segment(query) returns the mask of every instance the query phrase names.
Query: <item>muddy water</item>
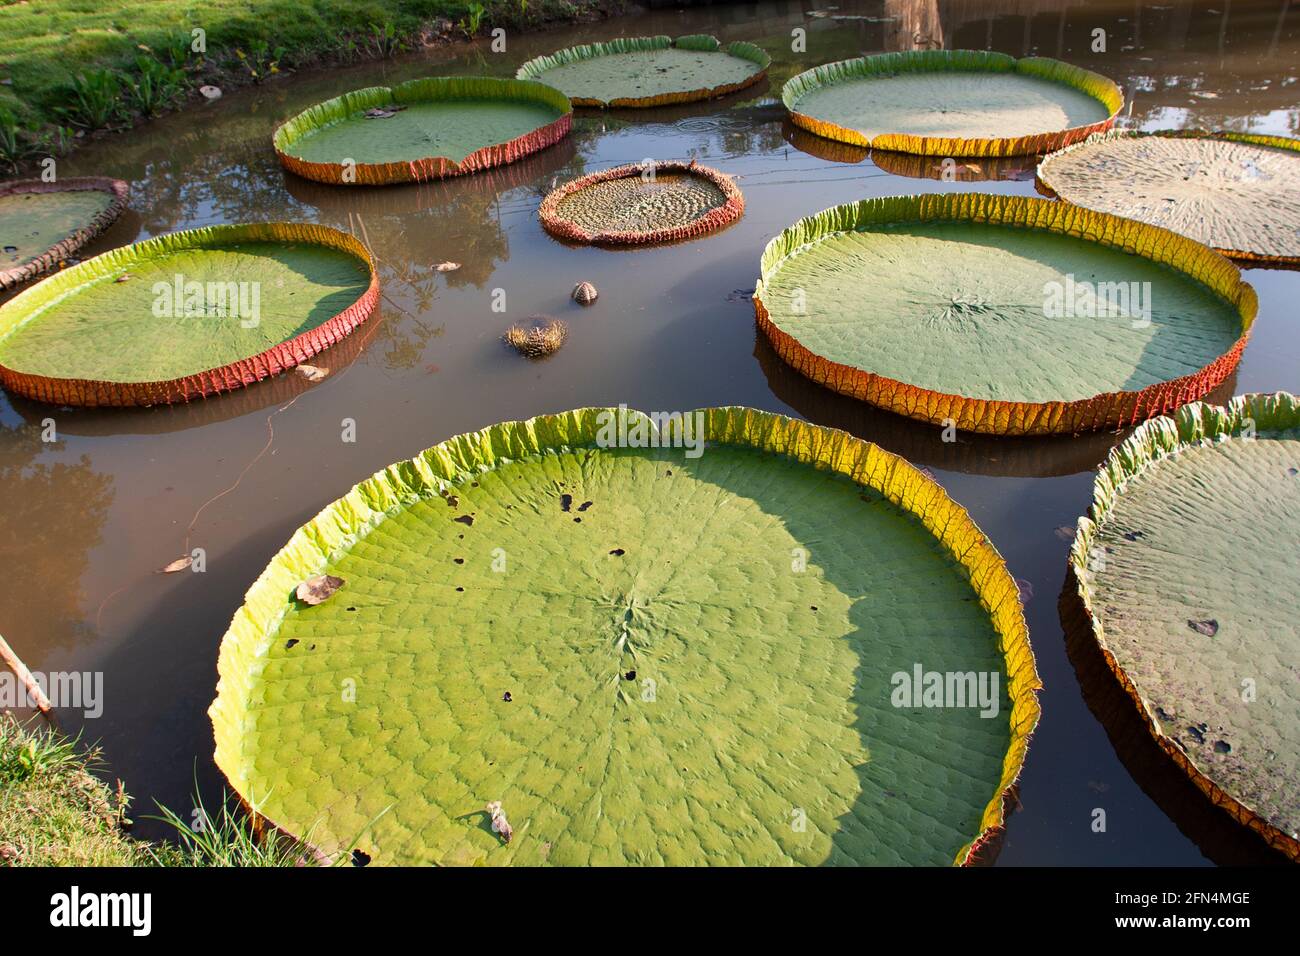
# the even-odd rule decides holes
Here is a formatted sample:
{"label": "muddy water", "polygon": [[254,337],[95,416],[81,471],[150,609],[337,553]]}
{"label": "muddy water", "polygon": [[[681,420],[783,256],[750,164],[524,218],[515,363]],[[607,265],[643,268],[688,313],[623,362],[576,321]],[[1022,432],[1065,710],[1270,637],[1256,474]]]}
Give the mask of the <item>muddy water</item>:
{"label": "muddy water", "polygon": [[[1157,758],[1084,649],[1068,647],[1058,610],[1068,544],[1059,533],[1088,505],[1092,470],[1118,436],[1046,441],[940,440],[939,432],[841,399],[792,374],[756,336],[749,293],[765,241],[798,216],[860,197],[950,189],[1033,195],[1031,164],[990,168],[991,181],[940,182],[935,167],[872,159],[794,134],[775,99],[783,80],[811,65],[860,53],[941,45],[1063,57],[1114,77],[1130,99],[1122,121],[1133,127],[1203,126],[1297,135],[1300,124],[1300,8],[1284,3],[1064,3],[1053,0],[918,3],[838,0],[838,10],[782,2],[650,13],[508,40],[507,53],[493,54],[485,44],[285,79],[149,125],[63,160],[63,175],[112,175],[132,182],[131,208],[91,252],[165,232],[213,223],[276,219],[316,221],[356,231],[382,261],[383,313],[317,363],[333,373],[314,387],[293,376],[189,406],[128,411],[55,410],[0,394],[0,629],[33,669],[103,671],[105,713],[93,721],[65,711],[64,724],[104,743],[109,773],[123,778],[144,816],[157,800],[184,811],[195,781],[210,801],[221,791],[205,712],[214,692],[217,644],[246,587],[297,525],[372,471],[457,433],[495,422],[580,406],[624,403],[649,410],[741,403],[848,429],[924,464],[975,517],[1034,593],[1026,608],[1045,689],[1043,713],[999,863],[1004,864],[1188,864],[1255,859],[1256,846],[1212,812]],[[489,174],[430,185],[344,191],[294,179],[278,167],[268,139],[275,123],[320,99],[357,87],[440,73],[510,74],[523,59],[561,46],[622,35],[697,32],[759,42],[774,54],[771,83],[717,103],[635,114],[581,115],[569,140],[529,160]],[[557,180],[643,158],[696,158],[737,176],[748,201],[744,219],[723,233],[685,245],[630,253],[564,247],[548,238],[535,220],[538,201]],[[1300,272],[1255,270],[1248,272],[1261,297],[1260,318],[1236,380],[1222,392],[1300,388]],[[530,364],[498,342],[506,324],[536,313],[560,315],[572,324],[568,345],[547,361]],[[154,571],[194,546],[206,549],[207,572],[158,575]],[[578,280],[592,280],[602,292],[597,307],[583,311],[567,298]],[[789,52],[794,27],[807,29],[807,53]],[[1095,28],[1107,30],[1107,53],[1089,50]],[[57,445],[39,440],[47,416],[57,425]],[[1093,808],[1106,809],[1107,832],[1092,833]],[[356,443],[340,440],[345,417],[356,420]],[[506,314],[490,309],[494,289],[506,291]],[[463,262],[457,272],[435,274],[433,263]]]}

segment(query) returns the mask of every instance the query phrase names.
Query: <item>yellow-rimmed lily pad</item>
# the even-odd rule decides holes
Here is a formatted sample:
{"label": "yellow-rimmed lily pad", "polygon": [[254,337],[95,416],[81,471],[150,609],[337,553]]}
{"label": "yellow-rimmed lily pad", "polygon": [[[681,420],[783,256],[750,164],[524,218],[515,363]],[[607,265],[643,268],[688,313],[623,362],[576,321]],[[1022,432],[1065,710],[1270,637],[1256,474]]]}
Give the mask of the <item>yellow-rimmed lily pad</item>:
{"label": "yellow-rimmed lily pad", "polygon": [[1293,663],[1300,645],[1296,622],[1300,577],[1295,544],[1300,532],[1300,401],[1288,393],[1236,397],[1225,407],[1191,404],[1172,417],[1149,421],[1113,451],[1098,476],[1090,514],[1080,520],[1070,559],[1078,590],[1105,659],[1137,707],[1156,741],[1212,801],[1293,859],[1300,859],[1300,700]]}
{"label": "yellow-rimmed lily pad", "polygon": [[[449,440],[362,483],[299,530],[253,585],[222,643],[213,716],[217,762],[244,800],[272,822],[335,854],[365,830],[361,849],[378,863],[595,864],[943,864],[966,861],[1004,826],[1004,799],[1020,768],[1038,712],[1036,675],[1014,582],[988,540],[933,481],[890,453],[841,433],[751,409],[723,408],[658,419],[624,409],[589,409],[500,425]],[[300,582],[325,573],[347,580],[346,588],[317,608],[292,599]],[[957,675],[969,698],[918,693],[931,674]],[[486,806],[497,803],[514,830],[507,844],[491,825]]]}

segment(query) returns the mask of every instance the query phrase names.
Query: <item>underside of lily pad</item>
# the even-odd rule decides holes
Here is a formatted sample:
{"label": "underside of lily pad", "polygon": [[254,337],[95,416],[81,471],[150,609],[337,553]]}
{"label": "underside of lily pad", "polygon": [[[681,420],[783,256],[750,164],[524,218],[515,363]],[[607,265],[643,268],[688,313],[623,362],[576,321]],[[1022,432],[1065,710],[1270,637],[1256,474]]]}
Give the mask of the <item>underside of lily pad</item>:
{"label": "underside of lily pad", "polygon": [[68,258],[111,225],[126,207],[129,191],[128,184],[121,180],[98,177],[74,177],[51,183],[35,180],[0,183],[0,290],[12,288],[27,280],[59,267]]}
{"label": "underside of lily pad", "polygon": [[528,61],[517,70],[517,79],[541,81],[564,92],[576,106],[607,107],[653,107],[715,98],[753,85],[764,78],[771,57],[756,45],[737,41],[724,46],[713,36],[693,35],[673,39],[667,36],[627,38],[569,48]]}
{"label": "underside of lily pad", "polygon": [[375,185],[441,179],[506,164],[557,143],[571,131],[572,107],[563,93],[541,83],[486,77],[435,77],[408,81],[392,88],[376,87],[355,91],[311,107],[278,127],[274,135],[275,150],[285,168],[308,179],[333,184]]}
{"label": "underside of lily pad", "polygon": [[744,210],[744,198],[731,177],[711,168],[692,163],[667,161],[631,164],[600,171],[563,184],[546,196],[539,209],[539,217],[546,231],[568,242],[604,245],[635,245],[678,241],[693,238],[727,226],[739,218]]}
{"label": "underside of lily pad", "polygon": [[[379,864],[941,864],[970,862],[1004,828],[1007,801],[1038,717],[1038,682],[1015,584],[992,544],[937,484],[898,457],[845,434],[752,409],[728,408],[654,417],[625,409],[587,409],[505,424],[454,438],[372,476],[299,530],[253,585],[222,642],[213,718],[217,762],[244,801],[275,826],[308,839],[331,858],[353,843]],[[294,600],[295,588],[326,574],[345,583],[318,607]],[[969,675],[968,698],[933,698],[933,674]],[[494,831],[489,804],[510,821],[511,840]]]}
{"label": "underside of lily pad", "polygon": [[961,430],[1010,435],[1073,433],[1132,425],[1206,395],[1236,368],[1258,308],[1255,293],[1230,261],[1200,244],[1162,229],[1042,199],[965,193],[870,199],[829,209],[798,222],[767,244],[754,297],[758,325],[784,360],[817,383],[896,413]]}
{"label": "underside of lily pad", "polygon": [[25,397],[62,405],[149,405],[169,403],[229,391],[282,373],[340,340],[368,318],[378,305],[379,287],[374,262],[365,246],[351,235],[313,224],[260,223],[214,226],[165,235],[108,252],[59,273],[0,306],[0,386]]}
{"label": "underside of lily pad", "polygon": [[1300,138],[1193,130],[1156,132],[1110,131],[1048,156],[1038,167],[1037,180],[1041,192],[1087,208],[1127,217],[1176,231],[1236,259],[1291,265],[1300,264]]}
{"label": "underside of lily pad", "polygon": [[1122,91],[1109,78],[1060,61],[1039,57],[1016,58],[990,51],[930,50],[880,54],[826,64],[797,75],[785,84],[781,97],[795,124],[816,134],[853,145],[900,152],[951,157],[1013,156],[1055,150],[1110,127],[1123,104]]}
{"label": "underside of lily pad", "polygon": [[1295,622],[1300,614],[1300,571],[1295,560],[1295,543],[1300,534],[1300,399],[1285,393],[1240,396],[1223,408],[1196,403],[1145,424],[1113,451],[1097,477],[1090,515],[1081,518],[1069,561],[1078,593],[1106,662],[1138,709],[1155,741],[1213,802],[1292,859],[1300,859],[1300,698],[1293,667],[1300,644]]}

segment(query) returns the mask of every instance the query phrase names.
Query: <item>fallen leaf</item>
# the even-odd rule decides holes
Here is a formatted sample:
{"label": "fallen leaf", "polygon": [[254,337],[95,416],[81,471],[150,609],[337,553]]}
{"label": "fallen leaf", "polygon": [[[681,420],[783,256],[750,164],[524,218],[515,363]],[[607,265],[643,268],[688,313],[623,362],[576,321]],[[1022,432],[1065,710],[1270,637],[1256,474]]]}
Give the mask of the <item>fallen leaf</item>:
{"label": "fallen leaf", "polygon": [[447,261],[436,265],[435,270],[440,273],[455,271],[462,267],[460,263]]}
{"label": "fallen leaf", "polygon": [[510,843],[514,831],[507,820],[499,800],[487,803],[486,809],[491,816],[493,831],[500,835],[504,843]]}
{"label": "fallen leaf", "polygon": [[295,367],[295,372],[308,381],[313,383],[321,381],[329,375],[329,369],[306,364],[301,364]]}
{"label": "fallen leaf", "polygon": [[124,283],[129,281],[135,278],[133,274],[128,273],[124,273],[116,278],[114,281],[117,283]]}
{"label": "fallen leaf", "polygon": [[1219,629],[1219,623],[1214,619],[1208,619],[1196,621],[1188,619],[1187,623],[1190,628],[1205,636],[1214,637],[1217,633]]}
{"label": "fallen leaf", "polygon": [[169,574],[178,572],[189,568],[193,562],[192,556],[184,556],[171,562],[159,570],[157,573]]}
{"label": "fallen leaf", "polygon": [[321,575],[300,583],[295,592],[298,600],[313,606],[321,604],[328,599],[345,584],[345,580],[331,575]]}

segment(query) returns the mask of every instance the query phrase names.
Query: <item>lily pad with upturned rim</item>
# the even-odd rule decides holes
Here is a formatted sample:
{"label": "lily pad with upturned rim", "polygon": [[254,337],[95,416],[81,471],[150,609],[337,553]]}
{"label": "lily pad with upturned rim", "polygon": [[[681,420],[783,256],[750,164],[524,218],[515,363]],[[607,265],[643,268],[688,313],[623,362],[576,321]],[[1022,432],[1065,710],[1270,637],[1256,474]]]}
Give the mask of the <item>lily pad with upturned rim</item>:
{"label": "lily pad with upturned rim", "polygon": [[[1258,307],[1256,295],[1230,261],[1196,242],[1155,227],[1042,199],[965,193],[881,198],[837,206],[800,221],[767,244],[754,297],[758,323],[783,359],[820,384],[903,415],[964,430],[1015,435],[1076,432],[1131,425],[1197,399],[1221,383],[1237,365]],[[1101,282],[1149,283],[1150,316],[1067,317],[1083,310],[1077,305],[1058,318],[1047,307],[1049,286],[1065,297],[1079,280],[1098,290]]]}
{"label": "lily pad with upturned rim", "polygon": [[[165,235],[106,253],[63,271],[0,306],[0,385],[27,398],[66,405],[149,405],[180,401],[234,389],[283,372],[343,338],[370,316],[379,301],[378,277],[369,251],[353,236],[322,226],[285,223],[259,223],[208,227]],[[244,314],[234,306],[242,288]],[[175,296],[177,276],[184,296]]]}
{"label": "lily pad with upturned rim", "polygon": [[[390,805],[360,845],[379,864],[964,863],[999,833],[1038,713],[1037,676],[1014,583],[992,544],[939,486],[895,455],[838,432],[749,408],[704,409],[701,456],[647,436],[683,441],[683,427],[622,409],[589,409],[495,426],[449,440],[364,482],[301,528],[256,581],[222,642],[213,717],[217,762],[245,801],[271,822],[335,854]],[[969,707],[893,706],[894,674],[926,670],[995,674],[1001,708],[988,718]],[[346,596],[306,610],[291,599],[299,581],[325,572],[348,579]],[[517,832],[507,847],[482,825],[481,809],[499,800]]]}
{"label": "lily pad with upturned rim", "polygon": [[576,106],[609,107],[647,107],[690,102],[718,97],[758,83],[766,74],[771,56],[753,44],[738,41],[723,46],[715,37],[704,35],[691,35],[673,39],[667,36],[627,38],[569,48],[525,62],[517,71],[516,78],[543,82],[564,92]]}
{"label": "lily pad with upturned rim", "polygon": [[[392,88],[374,87],[351,92],[309,108],[277,128],[272,139],[283,167],[305,178],[332,184],[375,185],[446,178],[506,164],[557,143],[571,131],[572,106],[561,92],[541,83],[488,77],[436,77],[408,81]],[[367,116],[367,110],[379,110],[381,118]]]}
{"label": "lily pad with upturned rim", "polygon": [[539,208],[539,217],[545,230],[566,241],[603,245],[635,245],[679,241],[717,230],[737,220],[743,213],[745,200],[731,177],[711,168],[692,163],[662,161],[649,164],[630,164],[601,171],[563,184],[546,196]]}
{"label": "lily pad with upturned rim", "polygon": [[129,191],[128,184],[121,180],[98,177],[74,177],[51,183],[35,180],[0,183],[0,290],[9,289],[54,268],[109,227],[126,207]]}
{"label": "lily pad with upturned rim", "polygon": [[1106,77],[1054,59],[1037,57],[1017,58],[990,51],[938,50],[879,54],[819,66],[791,78],[782,89],[782,99],[795,124],[819,135],[850,144],[891,151],[952,157],[1021,155],[1058,149],[1110,127],[1123,104],[1122,91]]}
{"label": "lily pad with upturned rim", "polygon": [[1235,259],[1300,266],[1300,139],[1263,135],[1192,130],[1151,132],[1115,131],[1097,136],[1046,157],[1036,171],[1040,191],[1078,205],[1164,227],[1201,242]]}
{"label": "lily pad with upturned rim", "polygon": [[1081,517],[1069,560],[1078,593],[1103,656],[1140,713],[1156,742],[1212,801],[1292,859],[1300,859],[1300,700],[1294,666],[1300,640],[1297,624],[1300,575],[1295,544],[1300,534],[1300,400],[1286,393],[1237,396],[1225,408],[1196,403],[1145,424],[1113,451],[1097,477],[1089,516]]}

